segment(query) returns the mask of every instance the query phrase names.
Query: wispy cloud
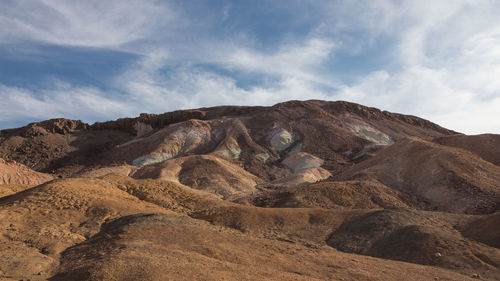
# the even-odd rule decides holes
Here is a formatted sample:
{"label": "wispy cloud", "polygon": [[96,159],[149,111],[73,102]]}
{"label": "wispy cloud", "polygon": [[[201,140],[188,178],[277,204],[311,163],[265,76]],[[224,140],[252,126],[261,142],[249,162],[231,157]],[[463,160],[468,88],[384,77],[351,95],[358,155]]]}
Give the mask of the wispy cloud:
{"label": "wispy cloud", "polygon": [[[223,104],[269,104],[291,99],[344,99],[397,112],[419,115],[456,130],[469,133],[500,132],[498,113],[500,90],[500,24],[497,19],[500,9],[500,3],[490,0],[408,1],[283,1],[282,5],[268,5],[269,9],[283,9],[283,11],[267,11],[261,7],[226,2],[213,9],[209,3],[202,7],[174,1],[70,1],[56,0],[30,1],[24,0],[3,4],[0,13],[0,44],[21,45],[27,42],[129,51],[138,55],[139,59],[126,65],[120,73],[102,82],[108,87],[72,85],[62,76],[29,89],[19,85],[6,85],[0,77],[1,122],[11,124],[17,120],[63,116],[93,121],[133,115],[143,112],[161,112],[178,109]],[[372,66],[373,72],[353,71],[345,81],[336,75],[347,65],[363,67],[363,60],[372,53],[386,60],[379,66]],[[249,9],[256,15],[245,22],[247,28],[241,29],[240,13]],[[246,77],[256,77],[252,83],[243,83]],[[261,42],[273,42],[269,47]]]}
{"label": "wispy cloud", "polygon": [[75,119],[92,120],[104,120],[118,116],[122,114],[126,115],[134,112],[133,107],[114,98],[112,99],[108,98],[106,94],[97,88],[89,87],[76,87],[60,81],[53,81],[51,87],[37,91],[30,90],[16,87],[11,87],[0,84],[0,99],[3,101],[0,104],[0,122],[10,123],[14,120],[41,120],[49,118],[64,117]]}
{"label": "wispy cloud", "polygon": [[500,122],[498,118],[498,104],[500,97],[500,84],[498,79],[500,72],[500,22],[495,18],[500,9],[500,4],[493,1],[456,1],[419,3],[408,1],[392,12],[400,16],[388,16],[393,20],[392,25],[405,28],[391,28],[391,35],[394,39],[394,55],[392,59],[400,66],[395,71],[380,70],[364,77],[360,77],[358,84],[344,88],[339,97],[388,109],[423,116],[448,127],[468,133],[493,132],[500,132]]}
{"label": "wispy cloud", "polygon": [[94,47],[114,47],[138,40],[154,37],[156,32],[166,28],[174,22],[177,18],[176,12],[164,2],[131,0],[121,1],[101,1],[97,0],[81,1],[47,0],[36,1],[32,0],[20,0],[2,4],[2,12],[0,12],[0,23],[2,27],[0,31],[0,41],[5,42],[36,41],[55,44]]}
{"label": "wispy cloud", "polygon": [[274,53],[268,54],[245,48],[236,48],[225,53],[219,54],[219,62],[230,69],[237,69],[248,72],[254,72],[281,77],[299,78],[313,82],[329,85],[334,84],[333,79],[329,81],[323,77],[323,75],[316,70],[333,51],[335,46],[334,42],[316,38],[312,38],[301,44],[287,44],[283,46]]}
{"label": "wispy cloud", "polygon": [[[291,75],[288,71],[299,71],[300,67],[294,65],[295,69],[284,69],[280,71],[275,70],[271,74],[278,77],[264,86],[257,85],[244,89],[238,86],[236,79],[219,73],[190,65],[184,65],[174,67],[165,73],[161,70],[169,63],[171,58],[168,54],[158,51],[140,61],[124,73],[116,78],[113,84],[123,92],[128,93],[126,97],[139,108],[151,112],[162,112],[168,110],[183,108],[190,108],[202,106],[229,105],[270,105],[288,99],[303,99],[306,92],[309,98],[328,98],[323,91],[318,89],[316,80],[310,80],[302,75]],[[266,75],[271,73],[265,67],[271,68],[276,61],[272,59],[257,67],[245,68],[244,71],[260,73]],[[240,62],[229,64],[233,67],[241,67]],[[224,61],[223,66],[227,66],[228,62]],[[292,65],[294,62],[288,61]]]}

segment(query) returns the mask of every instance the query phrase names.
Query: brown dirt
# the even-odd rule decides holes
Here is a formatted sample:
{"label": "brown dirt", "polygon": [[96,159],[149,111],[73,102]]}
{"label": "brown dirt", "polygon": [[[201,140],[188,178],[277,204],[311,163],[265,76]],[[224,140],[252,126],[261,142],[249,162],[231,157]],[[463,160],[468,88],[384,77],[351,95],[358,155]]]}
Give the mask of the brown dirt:
{"label": "brown dirt", "polygon": [[122,132],[105,130],[99,131],[89,129],[88,125],[81,122],[65,119],[54,119],[36,123],[32,123],[25,127],[0,131],[0,157],[23,164],[34,170],[44,172],[56,172],[61,175],[69,175],[82,168],[78,165],[90,165],[94,159],[93,157],[130,138],[130,136]]}
{"label": "brown dirt", "polygon": [[[294,138],[289,150],[300,144],[304,152],[308,152],[325,160],[325,168],[334,172],[354,162],[353,156],[360,157],[359,152],[364,151],[365,146],[373,143],[364,136],[354,132],[352,127],[358,123],[381,133],[394,140],[409,136],[418,136],[426,139],[449,135],[454,133],[428,121],[412,116],[391,113],[347,102],[329,102],[312,100],[303,102],[293,101],[278,104],[272,107],[216,107],[172,112],[158,115],[144,114],[137,118],[125,118],[89,126],[83,122],[64,119],[55,119],[31,124],[25,127],[0,131],[0,157],[14,160],[38,171],[51,172],[65,176],[69,176],[87,167],[104,163],[107,167],[110,161],[124,161],[129,163],[143,153],[162,151],[164,138],[177,127],[193,128],[197,127],[209,133],[209,137],[191,150],[184,146],[180,147],[182,153],[216,153],[237,143],[241,150],[240,159],[234,161],[250,172],[266,180],[273,180],[284,175],[275,160],[286,158],[288,151],[276,152],[270,145],[270,134],[276,126],[288,130]],[[131,141],[137,141],[141,144],[123,149],[117,148],[114,153],[109,153],[115,146],[124,144]],[[137,132],[137,122],[152,128],[150,133]],[[264,164],[253,156],[259,153],[269,154],[269,160]]]}
{"label": "brown dirt", "polygon": [[[82,178],[58,180],[0,199],[0,210],[2,238],[2,255],[12,258],[0,261],[0,269],[7,280],[17,278],[29,278],[33,280],[69,280],[128,280],[125,276],[135,279],[162,280],[168,279],[187,280],[194,278],[209,280],[223,279],[252,280],[266,279],[271,280],[323,280],[331,278],[349,280],[367,280],[380,279],[382,275],[387,280],[418,280],[437,277],[443,280],[466,280],[467,276],[436,268],[429,268],[337,252],[327,246],[324,241],[345,222],[364,214],[368,211],[342,211],[319,209],[260,208],[230,203],[204,195],[178,184],[152,180],[137,180],[117,175],[108,175],[101,179]],[[142,213],[171,213],[173,211],[211,222],[212,225],[187,217],[155,215],[138,215]]]}
{"label": "brown dirt", "polygon": [[217,107],[177,111],[158,115],[148,114],[90,125],[68,119],[56,119],[30,124],[26,127],[0,131],[0,158],[0,177],[6,184],[0,184],[0,257],[0,280],[384,280],[469,280],[472,276],[486,280],[500,280],[499,224],[500,172],[496,157],[500,153],[496,135],[463,136],[417,117],[387,112],[351,103],[309,100],[284,102],[271,107]]}
{"label": "brown dirt", "polygon": [[314,249],[291,243],[258,238],[189,218],[173,215],[151,214],[139,214],[120,218],[105,224],[100,232],[87,241],[65,251],[62,255],[63,263],[59,266],[57,274],[48,280],[435,280],[470,280],[467,276],[457,274],[441,269],[341,253],[326,247]]}
{"label": "brown dirt", "polygon": [[457,229],[463,217],[444,213],[415,211],[400,209],[387,209],[366,214],[345,222],[327,240],[328,244],[342,251],[421,264],[438,266],[457,270],[466,274],[472,274],[477,273],[484,277],[496,279],[500,276],[499,266],[500,262],[500,249],[490,247],[474,241],[465,239]]}
{"label": "brown dirt", "polygon": [[370,181],[342,181],[334,182],[326,181],[288,190],[265,193],[255,199],[255,204],[263,207],[284,208],[305,208],[318,207],[330,209],[371,209],[401,207],[409,207],[406,202],[411,200],[403,199],[406,195],[391,189],[376,181],[372,180]]}
{"label": "brown dirt", "polygon": [[456,135],[437,138],[432,141],[444,145],[446,145],[464,149],[474,153],[481,157],[485,160],[490,162],[496,165],[500,166],[500,150],[498,149],[500,146],[500,135],[490,134],[483,134],[479,135],[473,135],[469,136],[465,135]]}
{"label": "brown dirt", "polygon": [[0,198],[6,196],[10,195],[23,191],[32,187],[34,187],[32,185],[14,184],[0,184]]}
{"label": "brown dirt", "polygon": [[430,210],[440,210],[461,213],[477,213],[481,214],[492,213],[500,208],[500,167],[484,160],[476,155],[464,150],[437,144],[417,138],[408,138],[400,141],[380,152],[374,157],[354,166],[343,174],[343,178],[347,179],[358,178],[373,178],[387,186],[417,199],[412,205],[418,205],[418,200],[429,205],[423,208]]}
{"label": "brown dirt", "polygon": [[500,212],[480,217],[473,217],[462,227],[461,231],[464,236],[477,241],[500,249]]}
{"label": "brown dirt", "polygon": [[53,181],[0,199],[0,255],[10,259],[2,259],[0,269],[5,277],[20,278],[48,277],[58,262],[60,252],[71,245],[81,242],[99,231],[100,225],[107,220],[125,215],[141,212],[169,212],[155,205],[140,200],[105,181],[96,179],[66,179]]}
{"label": "brown dirt", "polygon": [[44,183],[53,179],[54,177],[51,175],[34,171],[25,166],[14,161],[5,160],[0,158],[0,185],[5,184],[33,185],[38,185]]}

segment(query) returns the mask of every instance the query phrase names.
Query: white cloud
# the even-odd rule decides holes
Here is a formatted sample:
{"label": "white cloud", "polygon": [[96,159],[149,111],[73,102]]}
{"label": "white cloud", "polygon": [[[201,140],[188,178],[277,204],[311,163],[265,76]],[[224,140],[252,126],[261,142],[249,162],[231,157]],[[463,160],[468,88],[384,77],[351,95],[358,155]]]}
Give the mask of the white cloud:
{"label": "white cloud", "polygon": [[[404,9],[398,12],[406,21],[398,26],[405,26],[392,35],[396,41],[396,47],[393,59],[400,64],[399,69],[392,72],[381,70],[360,78],[359,83],[350,87],[345,86],[339,97],[395,111],[417,115],[453,129],[468,133],[500,132],[500,116],[498,112],[500,96],[500,83],[498,79],[500,72],[500,23],[496,19],[500,9],[500,3],[489,1],[456,1],[419,3],[408,0]],[[398,25],[401,19],[396,18],[393,24]]]}
{"label": "white cloud", "polygon": [[327,79],[320,73],[317,70],[333,51],[335,46],[334,42],[316,38],[312,38],[307,40],[304,44],[285,44],[274,53],[268,54],[245,48],[235,48],[231,50],[226,50],[222,53],[218,55],[219,63],[231,69],[237,69],[248,72],[254,72],[281,77],[297,78],[331,86],[338,86],[332,79]]}
{"label": "white cloud", "polygon": [[43,0],[39,1],[29,0],[20,0],[2,4],[2,10],[0,14],[0,42],[9,42],[16,43],[24,41],[38,41],[52,44],[95,47],[114,47],[141,39],[154,37],[155,33],[161,26],[163,33],[175,19],[177,25],[181,24],[176,13],[166,2],[133,0],[119,1],[109,1],[91,0],[85,1]]}
{"label": "white cloud", "polygon": [[[291,99],[326,98],[326,94],[322,91],[317,89],[317,83],[299,75],[287,75],[286,70],[273,72],[279,77],[274,81],[267,84],[255,86],[245,89],[238,87],[235,79],[210,71],[200,69],[189,65],[176,67],[163,74],[161,70],[164,66],[169,64],[170,56],[160,50],[145,58],[127,71],[116,78],[113,84],[123,92],[128,93],[127,98],[143,111],[154,112],[160,112],[178,109],[193,108],[202,106],[231,105],[271,105],[275,103]],[[266,73],[267,69],[258,67],[246,70]],[[267,66],[272,67],[271,62]],[[240,67],[237,63],[234,67]]]}
{"label": "white cloud", "polygon": [[[12,123],[16,120],[41,120],[59,117],[78,119],[88,122],[108,120],[124,117],[133,117],[143,112],[158,113],[180,109],[194,108],[202,106],[231,105],[270,105],[292,99],[328,99],[328,95],[322,90],[317,88],[317,83],[304,78],[299,75],[288,75],[284,72],[276,72],[279,77],[273,82],[266,85],[259,85],[244,89],[238,87],[235,79],[210,71],[199,69],[189,65],[175,67],[166,73],[162,73],[162,69],[169,64],[172,57],[167,51],[158,50],[145,57],[113,80],[114,92],[106,92],[97,88],[76,86],[57,80],[46,81],[44,87],[34,90],[8,86],[0,84],[0,98],[3,102],[0,106],[0,122]],[[252,69],[252,71],[265,71],[262,69]]]}
{"label": "white cloud", "polygon": [[[488,95],[488,83],[481,89],[475,90],[466,86],[461,80],[466,79],[466,74],[455,73],[447,69],[433,69],[416,66],[393,74],[382,71],[373,73],[367,77],[363,77],[359,83],[353,86],[345,87],[338,96],[339,98],[377,107],[382,109],[420,116],[446,127],[466,133],[475,134],[490,132],[500,132],[500,95],[498,91]],[[494,80],[494,75],[499,73],[497,68],[496,73],[488,73],[481,71],[482,75],[487,76]],[[475,87],[480,87],[476,83],[481,80],[476,80]]]}
{"label": "white cloud", "polygon": [[235,67],[250,71],[255,71],[281,75],[286,74],[295,76],[302,75],[307,68],[318,64],[330,54],[335,44],[324,40],[313,38],[300,45],[298,44],[291,44],[283,46],[276,52],[272,54],[264,54],[256,51],[243,48],[234,50],[232,53],[221,55],[220,60],[226,63],[231,67]]}
{"label": "white cloud", "polygon": [[0,84],[0,110],[2,113],[0,116],[0,122],[11,122],[14,120],[24,119],[42,120],[52,118],[62,117],[90,121],[103,120],[129,114],[133,108],[127,104],[115,99],[108,99],[106,94],[98,89],[89,87],[75,87],[60,81],[53,81],[52,86],[39,91],[33,91],[21,88],[7,86]]}
{"label": "white cloud", "polygon": [[[58,115],[90,121],[135,115],[141,112],[163,112],[177,109],[224,104],[268,105],[290,99],[343,99],[402,113],[414,114],[459,131],[470,133],[500,132],[499,104],[500,88],[500,23],[497,18],[500,13],[500,2],[492,0],[408,1],[383,0],[377,1],[311,1],[317,8],[320,23],[308,33],[292,37],[279,36],[274,43],[281,42],[277,47],[263,51],[258,42],[258,35],[235,31],[225,36],[214,33],[212,29],[217,23],[229,21],[235,16],[232,5],[215,11],[216,18],[199,14],[183,14],[182,6],[177,6],[167,1],[79,1],[45,0],[36,2],[24,0],[5,5],[0,13],[0,42],[38,41],[53,44],[127,49],[142,55],[141,59],[109,82],[109,87],[116,89],[111,93],[90,87],[79,87],[58,82],[36,91],[0,85],[0,97],[5,101],[1,106],[3,121],[16,115],[44,119]],[[351,78],[358,82],[347,85],[332,75],[333,71],[342,72],[331,60],[340,53],[361,54],[371,48],[386,48],[389,62],[370,74]],[[242,88],[234,76],[222,74],[218,69],[261,77],[264,82]],[[297,15],[305,12],[297,9]]]}

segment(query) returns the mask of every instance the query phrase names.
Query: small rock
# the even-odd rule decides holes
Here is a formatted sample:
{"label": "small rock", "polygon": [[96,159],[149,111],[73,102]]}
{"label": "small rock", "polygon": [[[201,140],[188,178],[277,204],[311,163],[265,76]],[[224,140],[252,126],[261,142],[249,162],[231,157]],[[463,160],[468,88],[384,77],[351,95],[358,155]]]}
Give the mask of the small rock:
{"label": "small rock", "polygon": [[472,274],[471,277],[474,278],[479,279],[480,277],[480,275],[476,273],[474,274]]}
{"label": "small rock", "polygon": [[441,253],[437,252],[433,255],[436,257],[440,257],[443,255]]}

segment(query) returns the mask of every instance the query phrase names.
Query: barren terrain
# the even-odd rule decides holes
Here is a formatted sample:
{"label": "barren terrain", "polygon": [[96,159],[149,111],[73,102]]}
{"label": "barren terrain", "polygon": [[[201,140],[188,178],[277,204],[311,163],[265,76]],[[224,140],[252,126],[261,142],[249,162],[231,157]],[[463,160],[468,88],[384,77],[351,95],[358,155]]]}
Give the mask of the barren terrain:
{"label": "barren terrain", "polygon": [[417,117],[388,112],[351,103],[311,100],[284,102],[271,107],[217,107],[178,111],[161,114],[148,114],[90,125],[74,120],[56,119],[30,124],[25,127],[0,131],[0,257],[0,280],[478,280],[500,280],[500,136],[491,134],[466,136]]}

